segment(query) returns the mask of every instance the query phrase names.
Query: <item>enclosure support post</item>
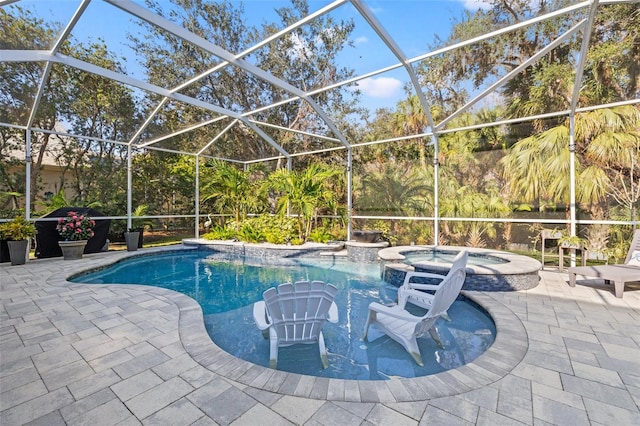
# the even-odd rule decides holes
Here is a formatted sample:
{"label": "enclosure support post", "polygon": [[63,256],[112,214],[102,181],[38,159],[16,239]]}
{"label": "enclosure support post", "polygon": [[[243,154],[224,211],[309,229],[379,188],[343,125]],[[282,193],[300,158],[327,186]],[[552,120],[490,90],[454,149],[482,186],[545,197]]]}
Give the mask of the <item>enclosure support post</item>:
{"label": "enclosure support post", "polygon": [[434,154],[433,163],[434,171],[433,169],[434,177],[434,245],[439,245],[439,159],[438,134],[434,132]]}
{"label": "enclosure support post", "polygon": [[132,229],[132,168],[132,154],[131,145],[128,145],[127,150],[127,230]]}
{"label": "enclosure support post", "polygon": [[[570,236],[577,236],[576,215],[576,189],[575,156],[576,147],[575,136],[575,115],[577,107],[580,89],[582,86],[582,79],[587,55],[589,47],[591,34],[595,17],[599,4],[599,0],[592,0],[587,21],[582,30],[583,34],[579,59],[576,65],[576,72],[569,114],[569,126],[570,176],[569,175],[570,197],[569,203],[570,211]],[[575,251],[572,251],[570,265],[574,268],[576,259]]]}
{"label": "enclosure support post", "polygon": [[30,128],[26,128],[26,133],[25,161],[25,180],[26,178],[25,187],[25,216],[26,220],[30,220],[31,198],[31,137],[31,132]]}
{"label": "enclosure support post", "polygon": [[353,171],[352,167],[353,155],[352,149],[350,146],[347,150],[347,241],[351,240],[352,226],[352,217],[353,213],[352,210],[353,206],[352,199],[352,185]]}
{"label": "enclosure support post", "polygon": [[[569,118],[570,129],[569,130],[569,158],[570,174],[569,178],[570,196],[569,204],[570,210],[570,235],[575,236],[577,231],[576,226],[576,187],[575,164],[575,152],[576,148],[575,137],[575,117],[572,113]],[[572,249],[570,263],[572,267],[576,266],[576,253]]]}
{"label": "enclosure support post", "polygon": [[195,159],[195,201],[194,199],[195,205],[195,230],[194,234],[196,239],[199,238],[199,202],[200,198],[199,191],[199,168],[200,156],[196,154]]}
{"label": "enclosure support post", "polygon": [[[292,161],[291,157],[287,157],[287,170],[290,174],[292,171]],[[290,217],[291,215],[291,206],[289,201],[287,201],[287,217]]]}

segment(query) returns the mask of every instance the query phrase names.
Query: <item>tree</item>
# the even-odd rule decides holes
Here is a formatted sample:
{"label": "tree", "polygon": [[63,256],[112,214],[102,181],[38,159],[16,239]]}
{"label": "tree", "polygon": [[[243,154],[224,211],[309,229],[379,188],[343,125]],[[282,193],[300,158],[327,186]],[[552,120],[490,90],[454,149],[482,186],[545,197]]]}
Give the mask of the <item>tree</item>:
{"label": "tree", "polygon": [[[137,114],[132,90],[109,79],[90,74],[61,64],[53,64],[49,73],[45,75],[43,65],[38,63],[1,63],[2,87],[0,121],[26,124],[28,110],[32,107],[37,87],[45,76],[43,95],[35,112],[33,127],[45,130],[60,130],[81,135],[87,138],[77,138],[62,137],[45,132],[32,131],[32,135],[31,204],[35,206],[38,194],[38,181],[45,155],[53,157],[60,167],[60,189],[73,189],[74,195],[72,203],[82,205],[97,201],[110,210],[121,199],[125,199],[126,176],[121,172],[126,161],[126,149],[121,145],[97,141],[90,138],[127,141],[133,134]],[[12,7],[0,10],[0,17],[3,23],[0,39],[3,45],[13,46],[21,40],[30,40],[33,48],[50,49],[59,31],[59,24],[49,24],[34,17],[30,11]],[[61,53],[92,63],[106,69],[125,73],[123,66],[101,41],[84,45],[69,38],[61,47]],[[22,151],[26,140],[24,133],[2,132],[4,145]],[[22,190],[15,181],[7,180],[6,184],[13,190]],[[12,165],[3,162],[2,169],[16,166],[15,160]],[[24,173],[19,178],[24,181]]]}
{"label": "tree", "polygon": [[[640,111],[637,106],[623,106],[614,108],[597,110],[576,115],[576,121],[577,191],[577,201],[593,208],[599,204],[603,214],[606,209],[607,197],[611,197],[628,209],[630,220],[635,220],[640,198],[640,177],[637,170],[640,159]],[[568,122],[517,142],[501,161],[511,194],[520,194],[521,202],[530,202],[542,206],[550,204],[569,204],[569,133]]]}
{"label": "tree", "polygon": [[202,203],[212,201],[215,208],[221,213],[232,212],[237,232],[242,221],[245,220],[249,212],[258,213],[266,207],[266,200],[260,196],[260,182],[255,177],[255,172],[251,170],[241,170],[230,163],[219,160],[213,160],[205,166],[212,171],[203,174],[204,180],[202,187]]}
{"label": "tree", "polygon": [[[35,62],[19,63],[9,63],[1,62],[0,67],[0,122],[25,125],[39,85],[43,77],[43,65]],[[31,49],[49,49],[59,31],[59,24],[50,24],[41,19],[36,19],[31,12],[20,7],[12,6],[0,9],[0,44],[3,49],[22,48],[25,40],[29,40]],[[24,158],[14,159],[15,150],[23,153],[27,135],[22,131],[2,129],[0,150],[3,158],[13,160],[2,161],[2,169],[3,185],[13,192],[26,193],[24,185],[26,173],[23,169],[15,174],[16,166],[24,163]],[[46,130],[53,130],[56,124],[57,112],[67,101],[64,91],[47,91],[42,97],[32,126]],[[45,153],[52,137],[50,133],[32,133],[31,143],[32,151],[32,162],[30,186],[31,204],[35,202],[38,191],[38,179]],[[47,85],[55,85],[61,82],[59,74],[54,70],[47,77]]]}
{"label": "tree", "polygon": [[[425,132],[428,126],[428,120],[423,108],[417,96],[413,95],[404,101],[399,102],[397,110],[393,117],[394,136],[402,136],[419,134]],[[417,145],[420,166],[426,170],[425,138],[412,139],[413,144]]]}
{"label": "tree", "polygon": [[[337,21],[328,15],[315,20],[243,58],[261,68],[269,70],[270,74],[306,91],[348,78],[353,72],[336,67],[336,56],[348,43],[348,38],[353,28],[353,22]],[[264,23],[260,29],[247,26],[242,5],[238,6],[228,1],[214,2],[199,0],[173,0],[170,12],[164,11],[162,2],[151,2],[152,8],[159,14],[169,13],[172,20],[205,39],[230,52],[238,53],[296,21],[310,11],[306,0],[291,0],[291,6],[275,10],[282,22]],[[148,24],[142,24],[154,36],[147,39],[131,38],[133,47],[145,57],[150,82],[163,87],[174,87],[210,69],[220,62],[219,58],[193,45]],[[230,65],[209,74],[198,82],[182,89],[182,93],[231,110],[251,111],[291,96],[282,89],[234,65]],[[211,145],[207,154],[221,158],[249,159],[273,156],[278,153],[271,146],[248,127],[237,123],[215,144]],[[327,131],[326,125],[306,101],[299,100],[253,114],[252,119],[308,132]],[[179,130],[189,125],[213,117],[213,113],[183,105],[171,104],[172,108],[180,108],[181,114],[166,114],[157,122],[164,128]],[[318,139],[300,134],[265,127],[265,132],[289,150],[314,149],[323,145]],[[325,110],[349,111],[353,109],[353,95],[344,88],[320,93],[313,100]],[[225,121],[200,132],[190,132],[188,137],[175,137],[172,146],[185,147],[204,146],[230,122]],[[149,126],[149,132],[157,132],[155,123]]]}
{"label": "tree", "polygon": [[373,215],[406,216],[417,214],[424,214],[429,208],[428,200],[433,190],[432,185],[428,184],[418,169],[414,169],[408,164],[390,162],[375,169],[369,169],[362,178],[358,197],[356,201],[356,209]]}
{"label": "tree", "polygon": [[340,170],[319,164],[313,163],[301,171],[278,169],[269,176],[266,183],[267,187],[276,193],[278,198],[277,205],[277,212],[284,215],[290,207],[292,213],[297,215],[300,240],[306,241],[310,233],[314,218],[317,214],[319,209],[335,204],[333,201],[337,195],[331,189],[331,180],[342,174]]}
{"label": "tree", "polygon": [[[60,112],[60,118],[71,127],[70,132],[87,137],[62,139],[63,150],[57,159],[63,169],[70,172],[73,180],[67,183],[72,186],[79,201],[98,200],[110,211],[116,213],[124,204],[118,201],[126,199],[126,166],[127,149],[125,145],[106,142],[101,140],[127,141],[131,139],[140,120],[132,90],[110,79],[70,68],[64,70],[65,75],[64,86],[57,88],[66,92],[70,100],[68,106]],[[103,40],[85,45],[78,44],[72,46],[73,56],[106,69],[126,74],[123,66],[113,53],[108,51]]]}

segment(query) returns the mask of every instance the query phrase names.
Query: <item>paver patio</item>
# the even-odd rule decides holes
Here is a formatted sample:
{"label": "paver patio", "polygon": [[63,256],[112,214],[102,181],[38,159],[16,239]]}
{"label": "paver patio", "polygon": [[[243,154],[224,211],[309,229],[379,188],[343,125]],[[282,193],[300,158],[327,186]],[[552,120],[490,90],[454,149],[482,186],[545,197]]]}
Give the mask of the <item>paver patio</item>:
{"label": "paver patio", "polygon": [[415,425],[419,424],[640,425],[640,284],[629,285],[622,299],[616,299],[610,288],[597,280],[579,280],[575,288],[568,287],[568,275],[549,270],[540,271],[541,285],[530,291],[467,293],[493,314],[498,328],[497,341],[487,353],[465,367],[426,378],[362,382],[308,377],[271,370],[236,359],[217,348],[206,335],[199,306],[189,298],[170,291],[142,286],[87,285],[67,283],[65,278],[76,271],[107,264],[128,255],[125,251],[87,255],[81,260],[41,259],[20,266],[0,265],[1,302],[0,325],[0,423],[4,426],[28,424],[55,425],[163,425],[289,425]]}

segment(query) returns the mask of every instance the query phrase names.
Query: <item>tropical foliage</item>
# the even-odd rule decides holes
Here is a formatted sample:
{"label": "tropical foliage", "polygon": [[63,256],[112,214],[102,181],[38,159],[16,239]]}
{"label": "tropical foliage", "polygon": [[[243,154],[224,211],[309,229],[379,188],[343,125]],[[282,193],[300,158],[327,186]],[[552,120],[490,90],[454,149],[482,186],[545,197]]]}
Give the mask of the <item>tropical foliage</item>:
{"label": "tropical foliage", "polygon": [[341,195],[336,193],[331,185],[342,173],[339,169],[315,163],[300,171],[293,171],[285,169],[280,169],[271,174],[266,185],[277,195],[276,211],[280,214],[292,213],[296,215],[298,222],[298,238],[305,242],[310,234],[314,220],[318,217],[321,208],[335,204],[336,199]]}

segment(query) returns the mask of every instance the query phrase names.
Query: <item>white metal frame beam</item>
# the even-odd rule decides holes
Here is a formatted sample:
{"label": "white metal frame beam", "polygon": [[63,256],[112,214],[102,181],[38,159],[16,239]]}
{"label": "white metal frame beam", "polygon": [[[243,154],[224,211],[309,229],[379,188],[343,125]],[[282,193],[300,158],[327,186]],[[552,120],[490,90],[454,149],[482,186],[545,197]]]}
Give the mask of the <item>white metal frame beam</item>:
{"label": "white metal frame beam", "polygon": [[[107,2],[123,10],[128,13],[162,29],[226,61],[231,65],[236,66],[243,70],[256,76],[292,94],[296,95],[308,103],[311,107],[320,117],[331,131],[337,136],[346,147],[350,146],[346,139],[332,121],[320,107],[310,98],[308,94],[294,86],[282,80],[275,77],[269,73],[241,58],[237,58],[236,56],[222,48],[196,35],[166,19],[157,15],[142,7],[128,0],[104,0]],[[235,118],[239,118],[249,126],[255,130],[256,128],[241,118],[234,114]],[[262,132],[260,136],[264,137],[267,135]]]}
{"label": "white metal frame beam", "polygon": [[[285,35],[340,6],[348,0],[338,0],[311,14],[282,30],[254,45],[235,56],[235,58],[240,59],[263,47]],[[171,92],[177,92],[201,80],[212,73],[219,71],[230,65],[230,61],[223,61],[208,70],[186,81],[172,89]],[[165,96],[146,120],[130,141],[131,144],[139,137],[147,126],[152,122],[153,118],[160,110],[169,99]],[[245,113],[243,115],[248,116],[253,115],[256,111]],[[266,107],[267,110],[271,108],[275,105],[273,104]],[[291,102],[288,100],[282,103]],[[147,143],[142,145],[149,145]]]}

